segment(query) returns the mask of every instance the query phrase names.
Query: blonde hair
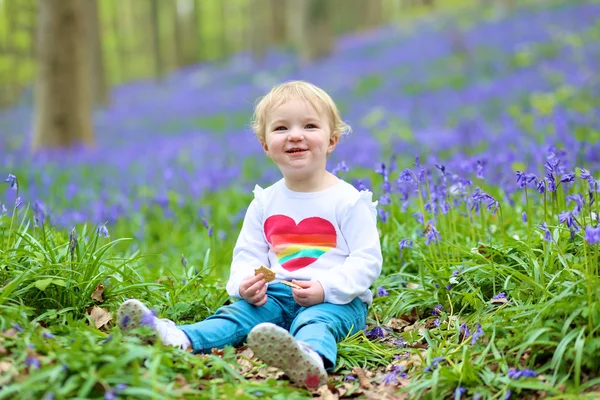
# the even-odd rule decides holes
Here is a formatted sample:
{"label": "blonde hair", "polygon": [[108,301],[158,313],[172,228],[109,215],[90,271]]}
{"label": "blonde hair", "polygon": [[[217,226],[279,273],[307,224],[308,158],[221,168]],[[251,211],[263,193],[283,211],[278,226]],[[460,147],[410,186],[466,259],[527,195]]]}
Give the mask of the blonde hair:
{"label": "blonde hair", "polygon": [[255,107],[251,125],[253,131],[261,143],[265,143],[266,127],[266,120],[268,112],[273,108],[292,99],[301,99],[310,103],[317,112],[323,112],[328,119],[332,137],[339,137],[350,132],[351,128],[341,118],[340,113],[336,105],[330,96],[322,89],[308,82],[298,80],[285,82],[274,87],[263,97],[259,100]]}

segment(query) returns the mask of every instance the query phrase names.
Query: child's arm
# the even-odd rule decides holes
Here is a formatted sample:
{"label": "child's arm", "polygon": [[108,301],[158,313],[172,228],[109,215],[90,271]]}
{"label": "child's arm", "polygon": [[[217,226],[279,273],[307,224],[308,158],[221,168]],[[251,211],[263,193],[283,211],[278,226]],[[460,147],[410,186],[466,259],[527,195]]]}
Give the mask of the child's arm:
{"label": "child's arm", "polygon": [[336,304],[344,304],[348,303],[371,287],[381,272],[382,266],[382,256],[379,235],[376,224],[377,220],[377,212],[375,206],[371,201],[372,193],[364,191],[360,193],[360,198],[348,207],[340,222],[340,227],[342,234],[350,249],[350,253],[343,264],[319,274],[312,280],[318,280],[324,288],[324,301]]}
{"label": "child's arm", "polygon": [[229,280],[226,286],[227,293],[232,297],[241,298],[239,291],[240,283],[245,276],[254,275],[254,269],[264,265],[268,267],[270,266],[268,255],[268,244],[265,239],[262,224],[262,210],[256,197],[251,203],[246,213],[242,227],[233,251],[233,256]]}

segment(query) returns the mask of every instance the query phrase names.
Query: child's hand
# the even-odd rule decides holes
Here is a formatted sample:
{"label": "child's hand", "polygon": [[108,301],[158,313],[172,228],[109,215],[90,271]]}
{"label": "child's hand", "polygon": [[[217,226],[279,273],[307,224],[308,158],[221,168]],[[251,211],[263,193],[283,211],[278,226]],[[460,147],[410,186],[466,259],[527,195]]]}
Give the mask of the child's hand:
{"label": "child's hand", "polygon": [[292,280],[292,284],[293,283],[303,288],[301,289],[297,289],[293,288],[292,292],[294,299],[299,306],[307,307],[322,303],[324,302],[324,291],[322,286],[320,282],[316,281],[304,281]]}
{"label": "child's hand", "polygon": [[241,297],[247,301],[247,302],[256,306],[261,306],[266,303],[268,298],[266,294],[267,286],[262,273],[256,275],[251,275],[243,278],[240,284],[239,292]]}

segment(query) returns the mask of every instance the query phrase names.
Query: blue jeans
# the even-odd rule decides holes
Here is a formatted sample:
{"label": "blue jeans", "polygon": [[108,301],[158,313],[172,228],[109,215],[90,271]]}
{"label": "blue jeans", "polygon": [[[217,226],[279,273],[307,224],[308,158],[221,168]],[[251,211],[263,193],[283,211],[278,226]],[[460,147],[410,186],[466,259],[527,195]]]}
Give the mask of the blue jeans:
{"label": "blue jeans", "polygon": [[210,353],[212,348],[222,348],[227,345],[238,346],[242,344],[253,327],[264,322],[273,323],[289,331],[295,338],[308,344],[323,357],[325,368],[330,371],[335,367],[337,352],[337,342],[363,329],[366,323],[367,305],[357,298],[345,305],[338,305],[330,303],[324,303],[308,307],[299,306],[293,298],[291,288],[281,283],[268,285],[267,292],[268,300],[263,306],[257,307],[244,300],[219,308],[214,315],[200,322],[188,325],[177,326],[189,337],[195,353]]}

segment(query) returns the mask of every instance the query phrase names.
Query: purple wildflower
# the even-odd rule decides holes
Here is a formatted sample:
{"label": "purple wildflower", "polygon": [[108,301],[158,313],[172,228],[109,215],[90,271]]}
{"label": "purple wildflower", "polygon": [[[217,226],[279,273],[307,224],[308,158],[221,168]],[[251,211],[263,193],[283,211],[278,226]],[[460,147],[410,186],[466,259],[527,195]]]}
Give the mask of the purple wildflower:
{"label": "purple wildflower", "polygon": [[184,255],[182,253],[181,259],[180,261],[184,268],[187,268],[188,267],[188,263]]}
{"label": "purple wildflower", "polygon": [[387,176],[387,173],[385,163],[378,163],[375,168],[375,172],[380,175],[385,176]]}
{"label": "purple wildflower", "polygon": [[369,339],[385,338],[385,332],[383,328],[379,326],[375,326],[370,330],[365,331],[365,336]]}
{"label": "purple wildflower", "polygon": [[492,297],[492,300],[506,299],[506,295],[505,292],[501,292],[496,295]]}
{"label": "purple wildflower", "polygon": [[465,337],[469,337],[471,334],[471,332],[466,323],[464,323],[460,325],[460,332],[464,334]]}
{"label": "purple wildflower", "polygon": [[397,383],[397,379],[400,378],[406,379],[408,376],[403,367],[397,365],[393,365],[389,373],[385,375],[382,379],[382,383],[384,383],[384,385],[395,384]]}
{"label": "purple wildflower", "polygon": [[440,312],[443,311],[443,306],[440,304],[439,304],[435,306],[432,311],[432,315],[436,316],[440,315]]}
{"label": "purple wildflower", "polygon": [[15,203],[15,207],[18,208],[23,204],[23,201],[21,196],[20,196],[16,198]]}
{"label": "purple wildflower", "polygon": [[521,378],[521,377],[526,378],[533,378],[537,377],[537,372],[529,369],[525,369],[521,370],[515,368],[511,368],[508,372],[508,377],[511,379],[517,380]]}
{"label": "purple wildflower", "polygon": [[97,233],[98,235],[102,235],[105,238],[109,238],[109,236],[110,236],[105,224],[101,225],[97,228]]}
{"label": "purple wildflower", "polygon": [[9,183],[11,189],[15,191],[18,191],[18,180],[16,176],[12,174],[9,174],[7,178],[6,177],[5,182]]}
{"label": "purple wildflower", "polygon": [[434,325],[439,328],[439,327],[441,323],[439,318],[436,318],[434,321]]}
{"label": "purple wildflower", "polygon": [[389,295],[388,291],[382,286],[379,286],[377,289],[378,296],[380,297],[384,297]]}
{"label": "purple wildflower", "polygon": [[549,192],[555,192],[556,190],[556,182],[554,177],[552,174],[548,174],[546,178],[546,179],[548,183],[547,188]]}
{"label": "purple wildflower", "polygon": [[413,243],[412,240],[405,238],[406,239],[401,239],[398,244],[399,244],[400,250],[404,249],[405,248],[411,248],[413,247]]}
{"label": "purple wildflower", "polygon": [[49,339],[56,338],[54,337],[56,336],[51,333],[46,331],[44,332],[43,333],[43,337],[47,339]]}
{"label": "purple wildflower", "polygon": [[477,161],[476,170],[476,177],[480,179],[484,179],[483,172],[483,166],[481,161],[479,160]]}
{"label": "purple wildflower", "polygon": [[579,224],[577,222],[573,213],[574,212],[564,211],[566,212],[561,212],[559,215],[559,219],[560,223],[566,223],[567,227],[576,232],[580,230]]}
{"label": "purple wildflower", "polygon": [[454,395],[455,400],[461,399],[463,395],[467,392],[466,388],[458,386],[455,390]]}
{"label": "purple wildflower", "polygon": [[544,240],[551,242],[553,241],[552,233],[550,231],[547,226],[546,222],[542,222],[538,227],[543,233],[544,231]]}
{"label": "purple wildflower", "polygon": [[351,382],[356,380],[357,378],[351,375],[345,375],[345,379],[347,382]]}
{"label": "purple wildflower", "polygon": [[404,169],[400,174],[398,179],[400,183],[401,182],[415,182],[416,180],[416,178],[413,172],[409,169]]}
{"label": "purple wildflower", "polygon": [[424,370],[424,372],[428,372],[431,371],[439,366],[439,364],[446,360],[445,359],[443,356],[440,356],[433,359],[431,365],[427,366]]}
{"label": "purple wildflower", "polygon": [[595,228],[591,226],[586,226],[585,231],[585,240],[590,244],[596,244],[600,243],[600,226],[599,226]]}
{"label": "purple wildflower", "polygon": [[39,369],[41,365],[39,360],[34,357],[30,356],[28,356],[25,360],[25,365],[28,367],[35,369]]}
{"label": "purple wildflower", "polygon": [[392,202],[390,197],[388,193],[383,193],[381,197],[379,199],[379,204],[382,205],[390,205]]}
{"label": "purple wildflower", "polygon": [[389,212],[382,208],[378,208],[377,211],[378,211],[378,215],[381,221],[382,222],[384,223],[388,221],[389,217]]}
{"label": "purple wildflower", "polygon": [[348,166],[346,165],[345,161],[341,161],[337,166],[332,169],[332,174],[339,176],[339,172],[348,172],[349,170]]}
{"label": "purple wildflower", "polygon": [[22,327],[18,324],[13,324],[12,326],[15,330],[19,332],[23,332],[23,331]]}
{"label": "purple wildflower", "polygon": [[527,221],[527,214],[528,213],[524,212],[522,214],[522,219],[523,223],[525,223],[526,225]]}
{"label": "purple wildflower", "polygon": [[428,226],[429,228],[426,233],[426,238],[427,236],[426,243],[424,244],[429,245],[431,242],[436,243],[440,240],[440,236],[439,232],[431,222]]}
{"label": "purple wildflower", "polygon": [[416,218],[416,221],[422,224],[424,221],[423,216],[421,212],[416,212],[418,213],[414,213],[412,216]]}
{"label": "purple wildflower", "polygon": [[407,345],[406,341],[402,338],[398,338],[394,343],[397,347],[401,348],[405,348]]}
{"label": "purple wildflower", "polygon": [[576,194],[567,196],[566,199],[570,201],[574,201],[576,204],[576,206],[574,210],[574,214],[579,214],[584,206],[585,202],[583,195],[582,195],[578,193]]}
{"label": "purple wildflower", "polygon": [[507,390],[506,396],[505,396],[504,400],[510,400],[512,395],[512,391],[510,390],[511,389]]}
{"label": "purple wildflower", "polygon": [[481,327],[481,324],[477,324],[476,327],[477,330],[473,333],[471,344],[473,345],[477,343],[478,339],[483,336],[484,336],[484,332]]}
{"label": "purple wildflower", "polygon": [[117,398],[117,394],[116,392],[112,390],[109,390],[105,392],[104,399],[107,400],[114,400]]}
{"label": "purple wildflower", "polygon": [[593,180],[593,178],[591,174],[585,169],[584,168],[580,168],[580,178],[589,182],[591,180]]}
{"label": "purple wildflower", "polygon": [[546,182],[544,179],[540,179],[536,187],[537,191],[541,194],[544,194],[546,189]]}
{"label": "purple wildflower", "polygon": [[561,178],[560,182],[562,183],[566,183],[573,182],[575,179],[575,174],[571,173],[567,174],[564,174]]}

